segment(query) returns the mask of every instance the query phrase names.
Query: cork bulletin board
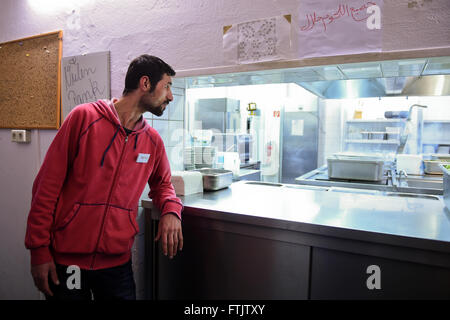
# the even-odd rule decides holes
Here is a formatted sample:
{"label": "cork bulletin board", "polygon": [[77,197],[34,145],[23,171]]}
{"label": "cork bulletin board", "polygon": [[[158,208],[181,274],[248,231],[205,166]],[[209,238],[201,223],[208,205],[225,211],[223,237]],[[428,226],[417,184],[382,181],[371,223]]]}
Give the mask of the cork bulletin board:
{"label": "cork bulletin board", "polygon": [[7,42],[0,44],[0,128],[23,129],[58,129],[60,125],[60,93],[61,73],[60,69],[62,50],[62,30]]}

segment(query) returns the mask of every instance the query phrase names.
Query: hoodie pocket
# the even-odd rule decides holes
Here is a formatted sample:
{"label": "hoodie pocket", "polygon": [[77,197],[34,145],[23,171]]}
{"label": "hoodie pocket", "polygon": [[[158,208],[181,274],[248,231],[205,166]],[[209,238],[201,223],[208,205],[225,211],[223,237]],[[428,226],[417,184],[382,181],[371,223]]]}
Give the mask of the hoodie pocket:
{"label": "hoodie pocket", "polygon": [[99,244],[98,251],[99,252],[107,254],[123,254],[130,250],[133,244],[135,235],[138,233],[138,227],[136,223],[136,214],[133,210],[110,206],[105,221],[104,230]]}
{"label": "hoodie pocket", "polygon": [[54,233],[53,247],[56,252],[67,253],[75,253],[79,254],[94,253],[101,227],[103,214],[106,206],[102,204],[82,204],[78,203],[73,207],[72,211],[57,224]]}

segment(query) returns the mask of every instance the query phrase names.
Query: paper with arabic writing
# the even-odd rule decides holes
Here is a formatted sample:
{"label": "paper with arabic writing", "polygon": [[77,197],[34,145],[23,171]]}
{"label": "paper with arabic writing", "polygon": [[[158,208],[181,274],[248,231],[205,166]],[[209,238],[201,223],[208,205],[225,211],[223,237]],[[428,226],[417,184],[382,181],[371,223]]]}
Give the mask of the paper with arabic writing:
{"label": "paper with arabic writing", "polygon": [[[295,33],[298,38],[298,47],[297,52],[300,58],[304,58],[353,54],[371,52],[380,52],[382,49],[382,42],[383,0],[302,0],[300,4],[298,25],[295,29]],[[374,5],[378,6],[380,10],[381,25],[381,29],[369,29],[367,25],[367,20],[371,19],[372,13],[366,9]]]}

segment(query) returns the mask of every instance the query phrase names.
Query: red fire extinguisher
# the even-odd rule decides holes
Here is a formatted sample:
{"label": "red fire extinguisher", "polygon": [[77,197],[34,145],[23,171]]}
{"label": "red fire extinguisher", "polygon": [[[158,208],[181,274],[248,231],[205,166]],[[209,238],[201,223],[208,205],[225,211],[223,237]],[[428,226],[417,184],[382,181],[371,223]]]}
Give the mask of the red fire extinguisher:
{"label": "red fire extinguisher", "polygon": [[271,157],[272,149],[272,143],[271,141],[267,143],[267,157],[269,158]]}
{"label": "red fire extinguisher", "polygon": [[270,165],[271,163],[271,158],[273,146],[272,145],[272,141],[270,141],[266,143],[266,155],[264,163],[266,165]]}

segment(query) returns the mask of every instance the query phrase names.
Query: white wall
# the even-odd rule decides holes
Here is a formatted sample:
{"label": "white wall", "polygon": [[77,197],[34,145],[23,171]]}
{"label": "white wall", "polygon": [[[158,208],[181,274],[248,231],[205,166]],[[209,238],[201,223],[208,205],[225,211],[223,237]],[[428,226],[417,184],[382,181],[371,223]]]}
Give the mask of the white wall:
{"label": "white wall", "polygon": [[341,140],[343,120],[343,109],[340,100],[332,99],[324,100],[319,98],[319,133],[318,164],[318,168],[326,163],[326,158],[334,153],[341,151],[342,140]]}
{"label": "white wall", "polygon": [[[133,1],[95,0],[2,0],[0,14],[0,42],[7,41],[62,29],[64,33],[63,44],[63,57],[91,52],[111,50],[111,81],[112,95],[119,97],[123,87],[123,79],[130,60],[139,54],[148,53],[162,57],[177,70],[222,66],[222,26],[234,23],[284,14],[292,14],[295,21],[301,1],[291,0],[262,0],[256,1],[226,0],[137,0]],[[49,142],[55,134],[52,130],[33,130],[31,145],[18,145],[10,142],[10,129],[0,129],[0,202],[1,206],[0,221],[0,299],[34,299],[39,297],[29,274],[29,256],[23,245],[26,219],[31,198],[31,186]],[[383,51],[446,46],[450,44],[449,22],[450,18],[450,0],[425,1],[423,6],[407,6],[413,1],[403,0],[386,0],[383,16]],[[293,38],[293,48],[299,45]]]}

